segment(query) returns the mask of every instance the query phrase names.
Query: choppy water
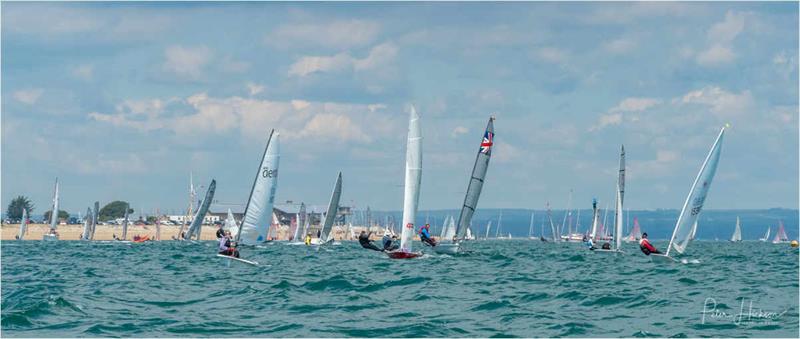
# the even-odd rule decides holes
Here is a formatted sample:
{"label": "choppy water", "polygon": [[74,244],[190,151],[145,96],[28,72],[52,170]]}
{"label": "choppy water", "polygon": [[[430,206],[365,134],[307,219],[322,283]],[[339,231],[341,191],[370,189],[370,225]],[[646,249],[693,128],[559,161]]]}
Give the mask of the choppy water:
{"label": "choppy water", "polygon": [[[798,337],[798,251],[783,245],[755,242],[694,242],[687,257],[701,260],[699,264],[660,266],[652,263],[629,243],[627,256],[609,257],[584,251],[576,244],[556,244],[522,240],[473,242],[474,254],[458,257],[430,254],[415,260],[390,260],[380,253],[364,250],[352,242],[318,252],[311,248],[279,244],[243,251],[244,256],[270,266],[223,265],[224,259],[215,258],[214,245],[167,242],[144,244],[13,241],[2,242],[2,335],[11,337],[86,336],[247,336],[296,337],[387,336],[391,337],[594,336],[719,336]],[[746,319],[751,300],[753,311],[776,312],[780,315]],[[743,322],[736,319],[743,299],[745,303]],[[713,314],[709,297],[716,301],[719,313]],[[703,324],[703,309],[708,301],[706,318]]]}

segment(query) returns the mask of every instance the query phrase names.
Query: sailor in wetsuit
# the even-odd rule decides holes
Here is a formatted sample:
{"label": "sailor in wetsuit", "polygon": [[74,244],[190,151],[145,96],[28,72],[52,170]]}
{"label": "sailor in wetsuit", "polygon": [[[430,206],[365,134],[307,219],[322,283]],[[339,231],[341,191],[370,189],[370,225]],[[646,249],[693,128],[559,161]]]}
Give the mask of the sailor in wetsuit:
{"label": "sailor in wetsuit", "polygon": [[383,250],[379,248],[372,243],[369,238],[372,233],[373,232],[368,233],[362,230],[359,236],[358,240],[360,244],[363,248],[369,249],[377,251],[383,251]]}
{"label": "sailor in wetsuit", "polygon": [[650,255],[652,253],[660,254],[662,252],[660,252],[653,246],[652,245],[647,238],[648,234],[647,233],[643,233],[642,235],[642,239],[640,241],[640,248],[642,252],[646,255]]}
{"label": "sailor in wetsuit", "polygon": [[225,231],[224,237],[220,238],[219,247],[219,254],[239,258],[239,251],[235,247],[235,243],[232,243],[231,238],[231,231]]}
{"label": "sailor in wetsuit", "polygon": [[420,236],[420,240],[424,243],[426,243],[432,247],[436,246],[436,242],[432,239],[429,232],[429,228],[430,228],[429,224],[425,224],[425,225],[421,227],[419,232]]}
{"label": "sailor in wetsuit", "polygon": [[216,232],[216,238],[219,239],[223,238],[225,235],[225,230],[223,230],[223,226],[224,225],[220,224],[218,229]]}
{"label": "sailor in wetsuit", "polygon": [[386,234],[383,239],[383,247],[384,251],[391,251],[399,249],[400,245],[398,241],[396,236],[391,236],[390,238],[388,234]]}

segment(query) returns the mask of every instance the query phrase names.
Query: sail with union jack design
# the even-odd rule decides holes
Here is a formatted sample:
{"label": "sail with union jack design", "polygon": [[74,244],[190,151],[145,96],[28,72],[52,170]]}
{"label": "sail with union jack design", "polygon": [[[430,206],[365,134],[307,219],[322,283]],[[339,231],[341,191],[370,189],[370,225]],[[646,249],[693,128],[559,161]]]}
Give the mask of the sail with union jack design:
{"label": "sail with union jack design", "polygon": [[456,235],[458,239],[463,239],[469,226],[476,208],[480,195],[488,167],[494,140],[494,130],[493,125],[494,117],[490,117],[485,132],[483,136],[473,169],[458,222],[456,224]]}

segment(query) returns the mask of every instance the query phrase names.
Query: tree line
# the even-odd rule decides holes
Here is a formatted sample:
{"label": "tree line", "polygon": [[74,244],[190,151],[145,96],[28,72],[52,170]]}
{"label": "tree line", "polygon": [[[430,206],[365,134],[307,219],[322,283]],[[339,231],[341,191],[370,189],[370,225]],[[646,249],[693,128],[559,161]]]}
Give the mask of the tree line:
{"label": "tree line", "polygon": [[[29,198],[25,196],[19,196],[11,200],[6,210],[6,215],[8,219],[17,222],[22,219],[23,209],[27,210],[28,218],[32,215],[35,210],[35,206]],[[124,201],[112,201],[101,208],[98,212],[99,221],[106,221],[125,217],[125,210],[127,209],[129,215],[133,213],[134,209],[130,208],[129,202]],[[58,214],[59,219],[64,219],[68,218],[70,214],[66,211],[59,209]],[[53,210],[48,210],[44,212],[44,219],[49,221],[52,211]]]}

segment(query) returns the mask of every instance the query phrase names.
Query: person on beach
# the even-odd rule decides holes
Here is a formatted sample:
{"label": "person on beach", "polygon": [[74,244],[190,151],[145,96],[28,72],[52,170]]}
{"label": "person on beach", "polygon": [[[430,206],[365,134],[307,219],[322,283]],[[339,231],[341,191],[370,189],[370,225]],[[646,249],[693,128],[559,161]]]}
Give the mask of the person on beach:
{"label": "person on beach", "polygon": [[640,243],[640,248],[642,252],[646,255],[650,255],[652,253],[660,254],[662,252],[660,252],[650,243],[648,239],[647,240],[648,235],[647,233],[643,233],[639,245]]}
{"label": "person on beach", "polygon": [[216,235],[217,239],[220,239],[224,237],[225,235],[225,230],[223,230],[223,226],[224,225],[220,224],[218,230],[216,231]]}
{"label": "person on beach", "polygon": [[431,246],[434,247],[436,246],[436,242],[432,239],[429,232],[430,226],[429,224],[425,224],[425,225],[421,227],[419,232],[420,236],[420,240],[424,243],[426,243]]}
{"label": "person on beach", "polygon": [[363,248],[369,249],[377,251],[383,251],[383,250],[374,245],[369,238],[372,233],[373,232],[368,233],[362,230],[359,236],[358,240],[360,244]]}
{"label": "person on beach", "polygon": [[232,256],[239,259],[239,251],[235,247],[235,243],[231,243],[231,235],[230,231],[225,231],[224,236],[220,238],[219,247],[219,254],[228,256]]}

